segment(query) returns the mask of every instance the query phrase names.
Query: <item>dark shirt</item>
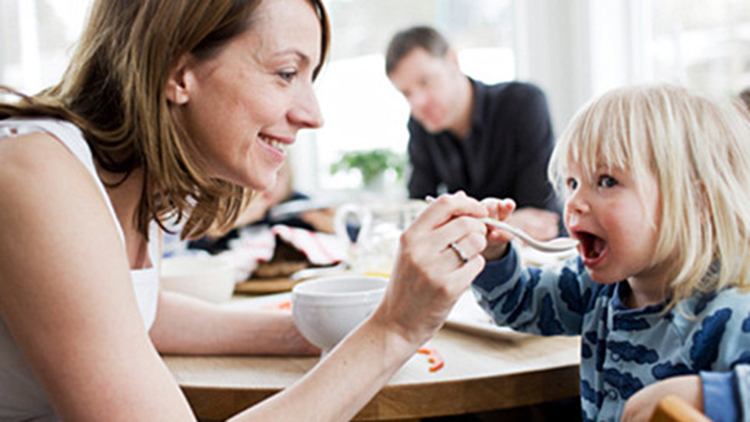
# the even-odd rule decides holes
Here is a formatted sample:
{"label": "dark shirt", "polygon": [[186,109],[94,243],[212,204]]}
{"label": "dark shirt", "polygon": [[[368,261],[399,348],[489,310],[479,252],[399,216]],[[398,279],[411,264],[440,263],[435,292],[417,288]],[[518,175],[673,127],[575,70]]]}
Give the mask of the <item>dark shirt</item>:
{"label": "dark shirt", "polygon": [[560,208],[551,185],[547,178],[547,166],[554,142],[552,127],[544,93],[534,85],[516,82],[488,85],[471,79],[474,92],[474,103],[471,128],[467,140],[461,141],[447,131],[431,134],[411,116],[408,125],[410,136],[408,150],[412,171],[408,186],[410,198],[423,198],[427,195],[436,195],[441,184],[449,192],[463,190],[469,195],[478,199],[488,197],[511,198],[516,201],[518,208],[530,206],[559,212]]}

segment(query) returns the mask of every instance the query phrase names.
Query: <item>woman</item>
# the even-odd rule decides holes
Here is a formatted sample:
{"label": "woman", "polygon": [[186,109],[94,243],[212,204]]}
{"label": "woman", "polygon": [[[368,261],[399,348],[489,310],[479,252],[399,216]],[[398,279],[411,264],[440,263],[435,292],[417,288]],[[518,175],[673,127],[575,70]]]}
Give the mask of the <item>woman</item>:
{"label": "woman", "polygon": [[[0,226],[0,387],[0,420],[160,420],[193,420],[190,407],[157,353],[310,353],[312,348],[301,339],[289,318],[226,311],[158,290],[159,224],[175,214],[185,216],[184,237],[197,237],[213,227],[229,227],[239,213],[246,189],[265,190],[272,185],[298,130],[323,124],[312,86],[328,47],[328,22],[320,0],[98,0],[78,49],[61,84],[16,104],[0,104]],[[239,416],[235,420],[297,420],[314,409],[316,420],[349,420],[442,324],[451,306],[485,263],[478,253],[484,246],[484,225],[464,216],[485,216],[486,210],[460,193],[437,200],[401,238],[401,250],[387,294],[377,311],[295,386]]]}

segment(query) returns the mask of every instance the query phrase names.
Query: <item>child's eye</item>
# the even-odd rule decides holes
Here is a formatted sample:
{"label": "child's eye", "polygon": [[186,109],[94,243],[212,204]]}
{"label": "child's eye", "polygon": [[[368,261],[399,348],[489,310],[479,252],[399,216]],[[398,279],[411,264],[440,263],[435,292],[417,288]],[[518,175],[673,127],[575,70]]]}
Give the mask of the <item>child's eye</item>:
{"label": "child's eye", "polygon": [[608,175],[603,175],[601,176],[600,176],[598,181],[598,185],[602,187],[609,188],[616,186],[619,182],[614,178]]}
{"label": "child's eye", "polygon": [[578,182],[576,179],[572,178],[568,178],[565,184],[569,191],[574,191],[578,186]]}

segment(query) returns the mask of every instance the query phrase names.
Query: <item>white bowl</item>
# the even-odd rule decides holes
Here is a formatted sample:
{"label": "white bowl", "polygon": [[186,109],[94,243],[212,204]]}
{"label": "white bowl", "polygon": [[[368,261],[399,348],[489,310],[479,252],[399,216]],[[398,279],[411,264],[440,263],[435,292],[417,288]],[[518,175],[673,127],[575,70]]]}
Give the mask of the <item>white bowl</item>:
{"label": "white bowl", "polygon": [[382,299],[388,282],[387,278],[355,275],[343,275],[315,279],[302,282],[294,286],[291,297],[292,308],[295,324],[303,336],[311,343],[322,349],[323,355],[327,353],[343,338],[373,312]]}
{"label": "white bowl", "polygon": [[211,302],[219,303],[229,300],[233,293],[235,285],[235,268],[228,259],[218,256],[179,256],[163,259],[160,272],[160,279],[162,286],[165,290],[179,292]]}

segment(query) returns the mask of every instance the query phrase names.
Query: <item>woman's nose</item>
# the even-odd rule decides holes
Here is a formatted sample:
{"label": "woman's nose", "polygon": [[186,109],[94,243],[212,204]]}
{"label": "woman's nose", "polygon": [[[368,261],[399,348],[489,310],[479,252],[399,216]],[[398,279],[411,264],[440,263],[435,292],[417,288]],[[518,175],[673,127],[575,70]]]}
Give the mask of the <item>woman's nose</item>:
{"label": "woman's nose", "polygon": [[295,123],[303,128],[317,128],[322,126],[324,121],[317,98],[311,86],[302,89],[297,100],[293,105],[289,112],[289,118]]}

